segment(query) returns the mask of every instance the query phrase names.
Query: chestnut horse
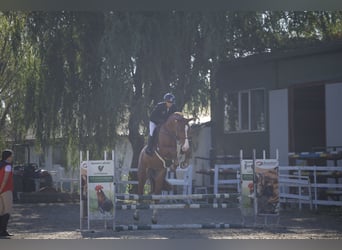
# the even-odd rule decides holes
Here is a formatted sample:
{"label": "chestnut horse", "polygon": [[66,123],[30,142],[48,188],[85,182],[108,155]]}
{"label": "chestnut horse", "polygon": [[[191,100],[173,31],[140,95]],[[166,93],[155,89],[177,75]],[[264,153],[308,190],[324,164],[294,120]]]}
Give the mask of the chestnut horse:
{"label": "chestnut horse", "polygon": [[[175,112],[169,116],[166,122],[156,129],[157,135],[156,142],[153,148],[153,155],[151,156],[145,153],[146,146],[141,150],[138,165],[138,194],[141,195],[144,193],[144,187],[148,178],[151,186],[151,194],[160,195],[162,190],[171,190],[172,186],[165,180],[168,166],[172,172],[174,171],[178,165],[184,168],[188,166],[190,155],[190,145],[188,136],[190,128],[188,124],[194,118],[184,118],[181,112]],[[156,224],[156,210],[153,211],[152,223]],[[139,220],[139,213],[137,209],[134,215],[134,219]]]}

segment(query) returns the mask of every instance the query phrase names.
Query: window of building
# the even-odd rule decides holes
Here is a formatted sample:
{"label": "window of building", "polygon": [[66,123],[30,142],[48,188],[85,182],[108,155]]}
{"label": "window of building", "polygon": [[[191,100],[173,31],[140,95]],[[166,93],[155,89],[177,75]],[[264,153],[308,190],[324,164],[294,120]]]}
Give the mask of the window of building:
{"label": "window of building", "polygon": [[243,91],[226,93],[224,96],[224,132],[228,133],[231,132],[238,132],[261,131],[265,131],[265,89],[252,89]]}

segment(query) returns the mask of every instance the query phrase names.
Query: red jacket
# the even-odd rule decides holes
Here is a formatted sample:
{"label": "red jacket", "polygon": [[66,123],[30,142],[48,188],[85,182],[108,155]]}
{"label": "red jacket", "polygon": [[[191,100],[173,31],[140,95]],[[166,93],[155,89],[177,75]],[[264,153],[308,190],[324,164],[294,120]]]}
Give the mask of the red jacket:
{"label": "red jacket", "polygon": [[13,192],[14,187],[13,184],[13,172],[12,167],[10,163],[6,163],[2,162],[0,164],[0,186],[3,181],[5,174],[5,169],[7,165],[10,165],[11,167],[11,172],[9,172],[9,176],[7,180],[7,182],[2,192],[11,191]]}

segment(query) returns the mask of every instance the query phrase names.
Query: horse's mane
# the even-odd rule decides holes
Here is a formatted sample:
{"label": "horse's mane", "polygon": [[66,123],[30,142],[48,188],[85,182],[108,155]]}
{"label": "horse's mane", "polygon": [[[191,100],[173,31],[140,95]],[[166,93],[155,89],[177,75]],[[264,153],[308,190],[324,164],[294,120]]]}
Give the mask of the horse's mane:
{"label": "horse's mane", "polygon": [[178,115],[183,117],[184,116],[182,112],[175,112],[172,114]]}
{"label": "horse's mane", "polygon": [[185,119],[184,118],[183,113],[181,112],[175,112],[171,114],[166,121],[167,122],[168,122],[174,119],[179,120]]}
{"label": "horse's mane", "polygon": [[168,118],[167,121],[168,121],[175,118],[175,119],[179,120],[177,119],[183,119],[184,117],[182,112],[176,112],[172,113]]}

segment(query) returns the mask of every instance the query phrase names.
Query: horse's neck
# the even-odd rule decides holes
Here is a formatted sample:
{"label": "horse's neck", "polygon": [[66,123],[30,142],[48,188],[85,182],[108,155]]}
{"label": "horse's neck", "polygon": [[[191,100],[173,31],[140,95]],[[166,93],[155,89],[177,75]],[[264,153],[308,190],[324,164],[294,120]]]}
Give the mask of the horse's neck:
{"label": "horse's neck", "polygon": [[158,146],[161,150],[165,149],[162,147],[175,147],[177,142],[176,141],[176,137],[175,133],[167,124],[163,124],[160,128],[159,130],[158,137]]}
{"label": "horse's neck", "polygon": [[168,123],[165,123],[161,125],[159,133],[159,137],[162,134],[166,134],[168,136],[173,136],[175,133]]}

